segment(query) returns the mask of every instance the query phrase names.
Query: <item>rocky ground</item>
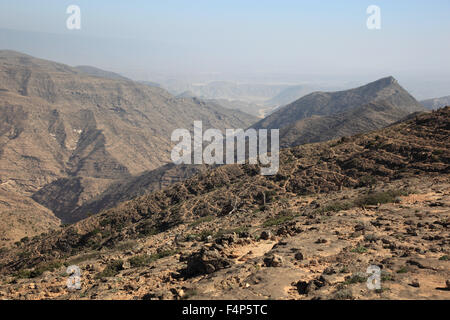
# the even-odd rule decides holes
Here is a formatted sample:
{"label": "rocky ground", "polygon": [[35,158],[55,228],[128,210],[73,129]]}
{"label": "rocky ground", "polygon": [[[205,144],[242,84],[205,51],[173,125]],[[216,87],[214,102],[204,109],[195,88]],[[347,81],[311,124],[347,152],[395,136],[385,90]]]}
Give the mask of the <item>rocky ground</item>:
{"label": "rocky ground", "polygon": [[[283,209],[274,216],[265,211],[239,211],[221,218],[206,217],[190,224],[182,224],[165,232],[146,238],[127,242],[116,248],[88,252],[70,258],[37,276],[10,274],[1,277],[0,297],[4,299],[450,299],[450,240],[448,227],[450,220],[450,182],[448,177],[422,179],[411,179],[384,184],[372,189],[368,198],[366,188],[346,190],[313,196],[299,196],[292,194],[273,204]],[[68,290],[66,283],[68,276],[66,269],[67,265],[78,265],[81,270],[81,290]],[[366,285],[367,277],[366,270],[372,264],[382,269],[380,290],[369,290]],[[355,205],[374,200],[382,202],[387,194],[394,196],[382,204]]]}

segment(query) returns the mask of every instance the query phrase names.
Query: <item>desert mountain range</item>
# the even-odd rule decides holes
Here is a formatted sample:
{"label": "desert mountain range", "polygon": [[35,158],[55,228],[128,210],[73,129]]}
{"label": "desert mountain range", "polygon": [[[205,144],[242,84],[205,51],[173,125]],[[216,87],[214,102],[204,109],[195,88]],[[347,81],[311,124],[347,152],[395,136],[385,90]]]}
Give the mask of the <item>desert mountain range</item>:
{"label": "desert mountain range", "polygon": [[135,82],[92,67],[72,67],[62,64],[35,58],[18,52],[3,50],[0,54],[0,209],[7,222],[1,227],[2,241],[8,241],[55,227],[59,224],[59,218],[33,200],[32,195],[49,184],[70,185],[70,194],[59,200],[63,206],[80,204],[105,190],[112,182],[159,167],[169,162],[171,146],[170,139],[171,132],[177,128],[190,128],[194,120],[202,120],[205,127],[220,128],[244,128],[256,121],[253,116],[193,98],[177,99],[163,89]]}
{"label": "desert mountain range", "polygon": [[72,223],[136,197],[170,185],[206,170],[205,166],[175,166],[168,163],[171,148],[170,135],[174,128],[191,128],[193,120],[202,120],[206,128],[280,128],[280,146],[287,147],[328,140],[379,129],[405,118],[411,113],[426,110],[390,76],[354,89],[336,92],[315,92],[281,108],[259,122],[256,118],[240,111],[222,107],[219,100],[204,100],[189,96],[175,97],[159,87],[133,81],[115,73],[88,66],[72,67],[11,51],[0,51],[1,136],[0,151],[0,189],[2,214],[11,218],[2,227],[2,242],[7,243],[57,227],[61,223]]}
{"label": "desert mountain range", "polygon": [[[208,169],[185,180],[129,201],[78,222],[39,236],[24,239],[9,250],[3,250],[0,256],[2,271],[0,290],[2,296],[17,299],[221,299],[406,299],[414,298],[449,299],[449,234],[450,106],[437,111],[417,113],[393,125],[364,134],[283,149],[280,156],[280,170],[276,176],[260,176],[258,165],[228,165]],[[68,291],[64,286],[63,270],[72,263],[81,267],[83,285],[81,291]],[[367,290],[365,270],[369,264],[379,266],[382,271],[382,289],[374,291]]]}

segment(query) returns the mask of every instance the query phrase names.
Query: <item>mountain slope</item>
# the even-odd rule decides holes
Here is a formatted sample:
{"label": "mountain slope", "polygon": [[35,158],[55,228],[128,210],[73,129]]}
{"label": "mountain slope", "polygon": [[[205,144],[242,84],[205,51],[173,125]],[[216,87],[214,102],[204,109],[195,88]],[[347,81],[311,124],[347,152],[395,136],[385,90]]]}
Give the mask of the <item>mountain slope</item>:
{"label": "mountain slope", "polygon": [[84,65],[82,66],[78,66],[74,67],[74,69],[92,76],[111,79],[116,80],[131,80],[119,74],[109,71],[103,70],[92,66],[88,66]]}
{"label": "mountain slope", "polygon": [[[321,90],[322,91],[325,86],[321,85],[307,84],[302,85],[297,85],[291,86],[283,90],[278,94],[265,102],[265,105],[278,107],[279,106],[284,106],[293,102],[308,94]],[[327,86],[328,90],[334,90],[334,88],[330,86]]]}
{"label": "mountain slope", "polygon": [[[193,99],[177,99],[164,90],[127,80],[106,78],[90,75],[69,66],[36,58],[13,51],[0,51],[0,183],[4,184],[8,192],[27,197],[59,179],[79,178],[80,185],[62,201],[80,204],[103,191],[112,182],[158,167],[168,162],[171,149],[170,135],[175,128],[191,128],[194,120],[202,120],[205,129],[209,127],[221,129],[248,127],[256,118],[243,113]],[[8,204],[8,197],[0,199]]]}
{"label": "mountain slope", "polygon": [[314,116],[300,120],[280,130],[280,147],[285,148],[304,144],[331,140],[346,136],[369,132],[386,126],[406,117],[409,113],[402,109],[385,103],[382,104],[370,103],[369,104],[354,108],[348,111],[328,116]]}
{"label": "mountain slope", "polygon": [[449,105],[450,105],[450,96],[445,96],[445,97],[430,99],[429,99],[421,101],[419,102],[428,109],[433,110]]}
{"label": "mountain slope", "polygon": [[395,79],[391,77],[387,77],[354,89],[336,92],[318,92],[312,93],[288,105],[281,108],[257,123],[253,127],[257,129],[261,128],[272,129],[280,129],[291,125],[300,120],[314,116],[329,116],[348,111],[354,108],[369,104],[389,105],[397,107],[405,110],[406,114],[418,111],[423,111],[424,109],[410,94],[401,87]]}

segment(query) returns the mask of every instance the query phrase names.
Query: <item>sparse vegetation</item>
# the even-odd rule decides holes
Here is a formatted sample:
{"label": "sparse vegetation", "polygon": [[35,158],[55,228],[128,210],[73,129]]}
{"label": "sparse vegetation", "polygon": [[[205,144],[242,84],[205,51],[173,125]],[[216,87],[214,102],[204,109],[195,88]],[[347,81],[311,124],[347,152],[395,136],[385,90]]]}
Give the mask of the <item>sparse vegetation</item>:
{"label": "sparse vegetation", "polygon": [[371,205],[375,205],[395,202],[397,197],[401,196],[405,196],[409,194],[407,191],[401,190],[388,190],[390,191],[385,191],[370,193],[356,200],[355,203],[356,204],[360,206]]}
{"label": "sparse vegetation", "polygon": [[33,269],[24,269],[20,270],[16,273],[16,277],[19,278],[35,278],[40,276],[46,271],[53,271],[63,266],[62,262],[57,261],[52,262],[40,264]]}
{"label": "sparse vegetation", "polygon": [[360,273],[356,273],[346,278],[344,284],[350,285],[349,284],[363,283],[367,281],[367,275]]}
{"label": "sparse vegetation", "polygon": [[359,246],[351,250],[351,252],[356,253],[364,253],[368,251],[369,250],[365,247],[363,246]]}
{"label": "sparse vegetation", "polygon": [[210,215],[203,217],[199,218],[193,222],[188,226],[193,227],[194,227],[199,225],[203,223],[212,221],[215,217],[214,215]]}
{"label": "sparse vegetation", "polygon": [[182,300],[186,300],[195,296],[198,295],[198,291],[194,288],[188,288],[190,289],[186,289],[186,290],[183,296],[182,295]]}
{"label": "sparse vegetation", "polygon": [[409,271],[407,267],[406,266],[402,266],[401,268],[396,271],[396,272],[400,274],[407,273]]}
{"label": "sparse vegetation", "polygon": [[101,272],[96,275],[96,279],[100,279],[108,277],[113,277],[117,275],[122,269],[123,271],[123,261],[121,260],[115,260],[107,265],[107,267]]}
{"label": "sparse vegetation", "polygon": [[350,300],[354,299],[353,295],[350,289],[341,289],[334,294],[333,299],[336,300]]}
{"label": "sparse vegetation", "polygon": [[299,214],[296,214],[289,210],[284,210],[279,213],[279,214],[272,218],[267,219],[263,224],[264,227],[270,227],[280,225],[286,222],[290,221],[299,216]]}

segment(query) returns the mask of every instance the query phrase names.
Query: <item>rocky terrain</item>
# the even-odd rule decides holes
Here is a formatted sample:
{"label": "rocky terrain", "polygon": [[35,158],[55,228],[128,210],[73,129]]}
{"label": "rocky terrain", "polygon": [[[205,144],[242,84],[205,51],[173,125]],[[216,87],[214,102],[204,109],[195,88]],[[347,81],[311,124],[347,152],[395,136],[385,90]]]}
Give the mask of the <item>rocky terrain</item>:
{"label": "rocky terrain", "polygon": [[[215,103],[206,103],[194,98],[177,99],[163,89],[131,81],[118,75],[91,67],[73,67],[32,57],[18,52],[0,50],[0,211],[5,218],[0,224],[0,243],[11,243],[26,235],[31,236],[50,229],[59,224],[59,219],[64,223],[73,221],[72,210],[98,195],[113,183],[159,167],[169,162],[171,148],[170,135],[175,128],[190,128],[195,120],[202,120],[205,128],[246,128],[257,119],[241,112],[224,108]],[[38,224],[31,222],[41,220]],[[46,193],[50,189],[53,194]]]}
{"label": "rocky terrain", "polygon": [[[398,86],[397,82],[391,78],[386,78],[367,85],[366,87],[343,92],[336,93],[339,97],[346,96],[351,100],[357,90],[359,102],[365,94],[377,97],[383,97],[382,102],[374,98],[374,102],[353,107],[346,111],[328,116],[322,116],[314,115],[297,121],[290,125],[282,127],[280,131],[280,144],[282,148],[300,145],[314,142],[330,140],[359,133],[369,132],[389,125],[399,120],[414,117],[414,113],[409,113],[413,110],[421,108],[409,94]],[[104,209],[113,207],[121,201],[130,200],[137,196],[156,190],[171,183],[183,180],[206,168],[201,166],[176,166],[166,165],[153,171],[146,172],[130,179],[125,179],[112,185],[96,197],[75,208],[71,213],[74,222],[86,217],[88,213],[93,214],[97,213]],[[48,198],[52,202],[54,198],[62,197],[57,186],[50,185],[34,196]],[[416,105],[413,107],[405,106],[409,100]],[[65,207],[61,210],[66,210],[66,216],[68,207]],[[58,188],[64,193],[64,188]],[[162,177],[171,177],[166,180]]]}
{"label": "rocky terrain", "polygon": [[[126,202],[69,226],[18,242],[15,247],[1,251],[0,297],[8,299],[327,299],[450,299],[449,241],[450,201],[450,106],[434,112],[417,114],[387,128],[364,134],[282,150],[280,157],[280,170],[276,176],[260,176],[258,165],[228,165],[206,170],[186,180]],[[381,267],[381,290],[369,290],[366,285],[367,277],[366,270],[371,264]],[[66,287],[68,265],[77,265],[81,270],[81,289],[71,291]]]}

